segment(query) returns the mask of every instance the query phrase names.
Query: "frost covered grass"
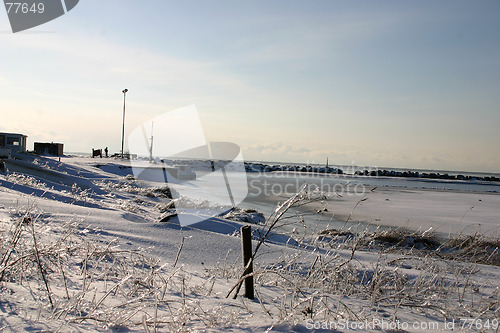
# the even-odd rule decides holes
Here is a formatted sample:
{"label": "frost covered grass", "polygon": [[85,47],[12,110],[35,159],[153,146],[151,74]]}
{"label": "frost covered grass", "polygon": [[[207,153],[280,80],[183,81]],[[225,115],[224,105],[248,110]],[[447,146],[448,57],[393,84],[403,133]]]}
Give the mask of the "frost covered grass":
{"label": "frost covered grass", "polygon": [[140,331],[183,331],[188,327],[223,327],[233,322],[232,314],[224,312],[220,306],[202,308],[200,296],[209,296],[213,291],[214,280],[204,276],[186,272],[182,266],[175,267],[170,263],[164,263],[148,254],[147,249],[130,250],[121,248],[118,240],[99,236],[99,230],[87,229],[74,220],[62,225],[53,224],[50,218],[36,212],[35,206],[29,209],[13,212],[11,221],[2,221],[0,236],[2,241],[0,251],[0,279],[3,308],[10,308],[10,317],[3,317],[0,323],[4,329],[18,326],[10,321],[16,316],[36,327],[52,330],[79,330],[83,331],[107,329],[136,328]]}
{"label": "frost covered grass", "polygon": [[133,194],[138,194],[143,195],[154,198],[156,197],[165,198],[172,198],[172,191],[174,190],[167,186],[163,186],[152,188],[147,188],[139,186],[135,183],[133,178],[129,177],[125,177],[125,179],[119,182],[113,181],[109,181],[104,180],[94,181],[96,185],[111,193],[115,191],[125,192]]}
{"label": "frost covered grass", "polygon": [[[433,229],[410,231],[402,229],[327,228],[311,232],[307,225],[308,214],[323,214],[317,205],[328,199],[323,193],[302,191],[280,204],[266,220],[255,210],[235,208],[198,229],[182,228],[172,223],[160,223],[160,215],[176,206],[168,187],[143,187],[130,177],[100,178],[91,182],[96,186],[83,191],[75,176],[75,187],[48,186],[37,177],[6,174],[0,177],[11,188],[0,188],[1,195],[14,199],[0,201],[0,330],[13,333],[25,328],[44,331],[99,332],[104,330],[140,332],[255,331],[306,331],[306,321],[358,321],[380,319],[393,322],[444,321],[467,319],[499,324],[500,302],[499,239],[478,233],[439,238]],[[245,271],[238,250],[238,228],[251,221],[253,231],[253,257],[256,300],[249,300],[237,293]],[[63,190],[79,202],[95,204],[75,206],[76,200],[63,201]],[[210,248],[198,244],[200,237],[214,239]],[[33,188],[51,191],[51,196],[31,194]],[[353,220],[356,206],[350,208],[346,220]],[[473,327],[473,331],[484,332],[495,331],[491,325],[488,329]],[[153,244],[169,248],[163,251],[153,248]],[[15,201],[21,194],[29,201],[21,200]],[[296,208],[309,206],[317,208],[302,210]],[[380,326],[369,331],[384,331]],[[194,206],[205,203],[192,200]],[[209,255],[192,258],[202,252]],[[216,257],[210,262],[204,261],[209,257]]]}
{"label": "frost covered grass", "polygon": [[[257,301],[250,301],[240,297],[236,300],[225,299],[224,295],[240,280],[242,271],[241,260],[230,262],[227,256],[202,271],[190,271],[175,262],[164,262],[148,254],[148,249],[127,249],[122,247],[119,240],[101,235],[100,230],[84,227],[80,221],[69,220],[64,224],[55,224],[49,215],[39,211],[35,205],[10,209],[11,220],[1,222],[0,277],[3,308],[10,308],[10,314],[34,327],[55,330],[98,331],[104,329],[122,329],[151,332],[156,331],[183,332],[187,331],[233,329],[244,326],[248,318],[256,317],[267,322],[267,328],[280,331],[286,327],[301,327],[305,320],[346,320],[357,321],[384,318],[388,320],[414,320],[419,317],[447,320],[459,318],[499,320],[500,289],[481,273],[485,266],[477,263],[448,259],[428,251],[396,247],[410,236],[417,240],[416,234],[403,236],[401,231],[357,234],[347,231],[320,231],[314,240],[296,239],[294,245],[284,246],[280,255],[271,263],[265,259],[267,243],[282,226],[292,224],[293,217],[285,215],[289,208],[313,198],[299,195],[279,206],[262,230],[254,234],[256,241],[254,257]],[[471,240],[464,241],[456,248],[472,248]],[[1,324],[6,328],[10,327],[10,319],[4,317]],[[295,214],[296,223],[300,224],[301,217]],[[438,249],[442,246],[428,242]],[[385,242],[393,245],[381,246]]]}
{"label": "frost covered grass", "polygon": [[493,280],[483,279],[482,272],[483,266],[463,261],[443,259],[431,254],[421,256],[414,254],[380,250],[370,255],[361,249],[357,250],[357,243],[353,242],[343,250],[329,250],[324,252],[319,249],[311,253],[285,255],[277,262],[271,265],[262,265],[255,270],[256,282],[261,285],[271,285],[282,288],[285,292],[281,301],[272,303],[277,308],[280,319],[287,320],[293,317],[298,323],[306,317],[319,320],[345,320],[358,321],[383,317],[394,321],[408,318],[408,313],[417,313],[444,321],[461,318],[499,320],[500,297],[497,285]]}
{"label": "frost covered grass", "polygon": [[[275,263],[258,265],[252,274],[259,286],[271,286],[279,288],[282,297],[269,300],[261,293],[259,299],[265,312],[271,317],[284,321],[303,322],[306,317],[315,320],[339,320],[358,321],[388,318],[392,321],[411,320],[413,313],[443,321],[467,319],[495,323],[497,330],[500,317],[500,290],[496,282],[484,277],[482,270],[491,268],[483,265],[498,265],[499,256],[499,239],[488,239],[481,235],[467,236],[458,235],[450,239],[438,239],[431,229],[420,233],[398,229],[370,232],[368,228],[359,234],[349,230],[322,230],[310,239],[295,239],[308,250],[284,254]],[[253,257],[257,257],[258,246],[265,243],[269,231],[291,224],[294,217],[298,226],[303,222],[301,216],[287,216],[286,212],[294,206],[317,200],[322,197],[311,198],[310,194],[304,193],[291,198],[278,208],[267,222],[267,232],[261,234]],[[233,277],[238,278],[242,272],[233,271]]]}
{"label": "frost covered grass", "polygon": [[367,230],[361,233],[354,232],[349,229],[327,229],[319,232],[315,241],[318,241],[331,247],[338,247],[347,248],[355,243],[357,248],[369,251],[373,249],[387,253],[403,253],[418,256],[431,256],[444,259],[490,265],[500,266],[500,238],[491,238],[477,233],[473,235],[450,235],[450,239],[437,236],[435,232],[431,229],[424,231],[412,231],[399,228],[386,230],[378,230],[371,232]]}
{"label": "frost covered grass", "polygon": [[28,185],[32,187],[44,189],[47,188],[46,184],[40,181],[34,177],[28,175],[16,173],[10,173],[5,175],[5,179],[12,182],[17,184]]}

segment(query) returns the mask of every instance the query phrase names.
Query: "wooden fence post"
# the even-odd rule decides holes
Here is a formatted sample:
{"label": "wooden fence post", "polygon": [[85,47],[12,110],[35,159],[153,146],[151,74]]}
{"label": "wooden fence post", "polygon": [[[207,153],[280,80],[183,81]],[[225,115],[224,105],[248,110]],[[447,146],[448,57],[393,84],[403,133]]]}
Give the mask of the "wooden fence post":
{"label": "wooden fence post", "polygon": [[[252,257],[251,226],[242,226],[241,229],[242,249],[243,263],[245,268],[244,275],[247,275],[253,273],[253,262],[250,262]],[[250,299],[254,299],[254,293],[253,276],[248,276],[250,277],[245,278],[245,296]]]}

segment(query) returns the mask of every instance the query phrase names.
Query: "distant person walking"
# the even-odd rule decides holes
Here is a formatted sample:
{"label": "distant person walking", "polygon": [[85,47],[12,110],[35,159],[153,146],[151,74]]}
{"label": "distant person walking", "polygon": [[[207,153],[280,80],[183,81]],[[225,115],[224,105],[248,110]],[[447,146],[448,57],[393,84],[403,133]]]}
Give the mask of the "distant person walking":
{"label": "distant person walking", "polygon": [[108,158],[108,151],[109,153],[108,147],[105,147],[105,151],[104,149],[105,153],[105,157]]}

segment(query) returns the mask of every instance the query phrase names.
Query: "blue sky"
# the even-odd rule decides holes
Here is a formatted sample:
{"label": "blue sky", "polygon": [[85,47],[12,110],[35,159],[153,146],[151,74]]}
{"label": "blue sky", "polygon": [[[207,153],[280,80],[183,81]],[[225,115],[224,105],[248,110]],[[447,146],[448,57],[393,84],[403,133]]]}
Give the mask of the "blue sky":
{"label": "blue sky", "polygon": [[0,10],[0,131],[22,132],[28,135],[29,145],[36,141],[64,142],[66,151],[89,151],[93,148],[109,146],[112,152],[120,150],[123,89],[128,87],[126,129],[127,133],[148,119],[190,104],[196,104],[208,141],[227,141],[239,144],[246,160],[324,162],[328,156],[331,163],[418,168],[500,172],[500,1],[326,1],[182,1],[82,0],[73,10],[58,19],[24,32],[12,34],[5,11]]}

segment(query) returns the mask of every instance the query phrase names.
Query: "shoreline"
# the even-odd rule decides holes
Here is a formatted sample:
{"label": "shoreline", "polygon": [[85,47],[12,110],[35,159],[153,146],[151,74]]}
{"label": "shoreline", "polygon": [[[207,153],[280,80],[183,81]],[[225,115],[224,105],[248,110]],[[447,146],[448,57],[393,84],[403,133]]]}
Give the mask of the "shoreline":
{"label": "shoreline", "polygon": [[[247,172],[295,172],[321,174],[330,174],[358,176],[372,176],[370,177],[382,176],[394,178],[407,178],[430,179],[453,180],[467,181],[470,180],[477,180],[490,182],[500,182],[500,174],[491,172],[469,172],[438,170],[422,170],[418,169],[414,171],[409,168],[385,168],[370,167],[368,168],[360,166],[348,166],[346,171],[339,166],[332,167],[316,165],[301,165],[296,163],[282,164],[269,164],[250,162],[245,162]],[[484,175],[479,177],[478,173]]]}

